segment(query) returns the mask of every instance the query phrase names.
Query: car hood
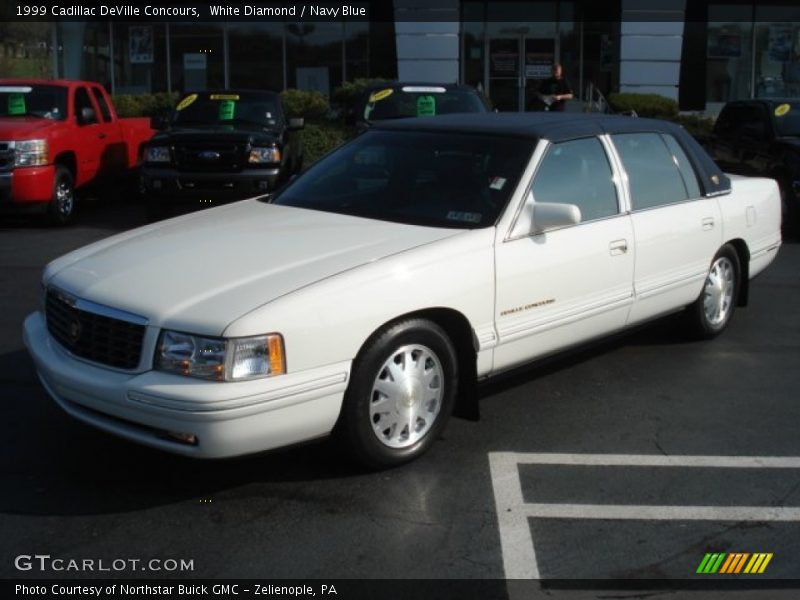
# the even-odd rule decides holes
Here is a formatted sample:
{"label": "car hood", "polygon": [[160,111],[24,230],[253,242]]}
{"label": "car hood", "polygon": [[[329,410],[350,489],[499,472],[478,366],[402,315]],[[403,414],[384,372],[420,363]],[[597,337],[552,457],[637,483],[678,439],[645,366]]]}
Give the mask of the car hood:
{"label": "car hood", "polygon": [[45,273],[47,283],[85,299],[146,317],[151,324],[208,335],[221,335],[231,322],[263,304],[342,272],[402,251],[458,234],[459,230],[411,226],[247,200],[130,231],[101,241],[63,256],[49,265]]}
{"label": "car hood", "polygon": [[41,134],[52,128],[59,126],[62,122],[49,119],[34,117],[9,117],[0,119],[0,140],[11,140],[24,139],[30,137],[35,134]]}

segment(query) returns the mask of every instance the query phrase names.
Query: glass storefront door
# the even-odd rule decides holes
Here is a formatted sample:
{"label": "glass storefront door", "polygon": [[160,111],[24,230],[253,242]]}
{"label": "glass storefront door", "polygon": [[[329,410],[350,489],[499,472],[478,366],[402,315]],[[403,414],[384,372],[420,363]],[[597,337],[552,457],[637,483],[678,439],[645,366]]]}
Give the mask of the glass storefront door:
{"label": "glass storefront door", "polygon": [[521,66],[521,52],[522,36],[500,37],[488,39],[489,49],[488,53],[489,83],[487,92],[495,108],[501,111],[519,111],[521,106],[524,106],[524,84]]}
{"label": "glass storefront door", "polygon": [[529,110],[536,105],[540,80],[550,77],[552,65],[557,60],[555,39],[551,37],[543,38],[536,38],[520,35],[494,37],[488,39],[488,94],[494,105],[499,111],[522,111]]}

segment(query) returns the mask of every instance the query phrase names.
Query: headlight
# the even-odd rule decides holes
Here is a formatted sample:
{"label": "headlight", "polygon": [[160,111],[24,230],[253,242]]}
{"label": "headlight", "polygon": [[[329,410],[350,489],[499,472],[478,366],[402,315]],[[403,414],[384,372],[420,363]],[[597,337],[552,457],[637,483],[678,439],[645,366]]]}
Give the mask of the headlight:
{"label": "headlight", "polygon": [[156,369],[188,376],[219,381],[239,381],[259,378],[285,373],[285,366],[283,339],[279,334],[271,334],[242,338],[215,338],[199,336],[164,329],[160,336],[154,363]]}
{"label": "headlight", "polygon": [[153,146],[147,148],[145,154],[145,162],[170,162],[171,158],[169,148],[165,146]]}
{"label": "headlight", "polygon": [[281,154],[279,148],[269,147],[255,147],[251,149],[248,159],[248,163],[252,164],[256,163],[279,163],[281,160]]}
{"label": "headlight", "polygon": [[19,141],[15,142],[15,167],[40,166],[48,164],[49,160],[49,151],[47,141],[43,139]]}

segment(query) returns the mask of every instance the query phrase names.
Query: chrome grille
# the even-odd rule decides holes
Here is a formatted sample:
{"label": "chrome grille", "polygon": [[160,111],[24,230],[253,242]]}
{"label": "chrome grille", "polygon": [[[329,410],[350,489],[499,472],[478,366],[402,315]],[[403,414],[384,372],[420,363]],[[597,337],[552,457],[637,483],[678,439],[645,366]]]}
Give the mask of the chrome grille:
{"label": "chrome grille", "polygon": [[145,329],[144,325],[100,314],[84,309],[80,302],[76,302],[57,290],[47,289],[45,308],[47,328],[54,339],[74,355],[102,364],[124,369],[134,369],[139,365]]}

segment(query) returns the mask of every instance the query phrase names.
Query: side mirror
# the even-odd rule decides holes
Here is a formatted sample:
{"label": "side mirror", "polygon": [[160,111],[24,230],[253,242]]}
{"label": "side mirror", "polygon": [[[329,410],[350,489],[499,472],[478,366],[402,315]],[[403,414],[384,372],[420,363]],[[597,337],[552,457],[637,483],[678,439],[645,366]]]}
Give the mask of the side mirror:
{"label": "side mirror", "polygon": [[95,123],[97,122],[96,114],[93,108],[89,107],[85,107],[81,109],[78,118],[79,124],[84,125]]}
{"label": "side mirror", "polygon": [[537,234],[575,224],[580,223],[581,219],[581,212],[579,207],[573,204],[551,203],[533,203],[532,233]]}
{"label": "side mirror", "polygon": [[169,115],[161,113],[151,117],[150,122],[150,128],[159,131],[166,130],[169,126]]}
{"label": "side mirror", "polygon": [[293,117],[295,118],[289,118],[288,127],[289,130],[300,130],[304,128],[304,118]]}

